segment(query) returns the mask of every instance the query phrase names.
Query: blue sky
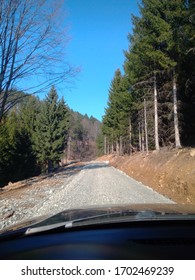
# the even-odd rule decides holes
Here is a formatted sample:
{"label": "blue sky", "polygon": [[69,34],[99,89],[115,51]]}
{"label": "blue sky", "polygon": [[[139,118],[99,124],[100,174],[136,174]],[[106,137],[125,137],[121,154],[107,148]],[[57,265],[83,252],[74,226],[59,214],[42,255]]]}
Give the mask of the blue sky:
{"label": "blue sky", "polygon": [[72,88],[68,89],[60,90],[60,95],[63,95],[70,108],[83,114],[92,115],[101,121],[104,111],[107,104],[109,86],[114,75],[115,70],[120,67],[121,71],[124,60],[123,50],[128,50],[128,41],[127,37],[128,33],[132,31],[131,14],[138,15],[138,6],[136,0],[65,0],[66,18],[66,23],[69,29],[68,34],[71,38],[67,46],[67,58],[70,64],[81,67],[81,71],[78,75]]}

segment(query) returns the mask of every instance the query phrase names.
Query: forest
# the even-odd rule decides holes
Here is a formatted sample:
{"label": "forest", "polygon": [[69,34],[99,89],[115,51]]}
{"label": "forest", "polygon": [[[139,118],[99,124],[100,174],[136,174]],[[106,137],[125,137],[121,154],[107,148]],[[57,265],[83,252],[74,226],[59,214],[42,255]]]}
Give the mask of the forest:
{"label": "forest", "polygon": [[[71,110],[63,99],[59,97],[56,89],[59,83],[61,87],[77,74],[77,69],[73,69],[66,62],[60,66],[61,72],[54,66],[54,62],[63,62],[62,55],[65,48],[62,44],[60,49],[61,40],[67,36],[55,27],[54,15],[49,15],[51,9],[44,9],[50,4],[47,0],[35,2],[30,0],[19,1],[3,0],[0,10],[0,117],[0,186],[45,172],[50,172],[72,160],[90,160],[98,155],[113,153],[120,155],[141,151],[148,153],[149,150],[169,149],[195,146],[195,10],[195,0],[141,0],[139,6],[139,16],[132,15],[133,31],[127,35],[129,48],[124,51],[124,61],[122,71],[119,65],[110,84],[107,106],[101,123],[93,117],[85,116]],[[18,83],[24,87],[19,89],[17,82],[32,76],[43,81],[35,86],[27,83]],[[42,101],[37,97],[40,93],[44,93],[47,88],[47,95]],[[29,94],[31,88],[35,88],[33,94]]]}
{"label": "forest", "polygon": [[102,126],[102,134],[99,138],[98,145],[104,154],[115,153],[119,155],[128,154],[137,151],[141,151],[158,150],[165,147],[169,149],[195,145],[195,43],[195,1],[177,0],[172,1],[162,0],[142,0],[139,6],[139,16],[132,15],[133,29],[132,34],[128,34],[129,49],[124,52],[123,72],[118,68],[115,72],[109,88],[109,95]]}
{"label": "forest", "polygon": [[59,99],[56,89],[53,85],[43,101],[32,95],[26,96],[23,92],[18,92],[17,95],[23,98],[4,116],[0,125],[0,188],[9,182],[13,182],[44,173],[48,173],[54,171],[61,165],[65,165],[71,161],[82,159],[83,160],[89,160],[95,157],[97,153],[95,140],[99,132],[100,122],[92,117],[84,116],[70,109],[65,102],[63,98]]}

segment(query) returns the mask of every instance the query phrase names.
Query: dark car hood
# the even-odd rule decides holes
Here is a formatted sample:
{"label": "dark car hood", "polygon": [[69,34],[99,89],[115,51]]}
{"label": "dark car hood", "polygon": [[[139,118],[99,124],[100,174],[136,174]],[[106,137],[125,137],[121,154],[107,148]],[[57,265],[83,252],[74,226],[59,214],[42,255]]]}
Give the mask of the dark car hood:
{"label": "dark car hood", "polygon": [[183,215],[185,219],[189,219],[188,218],[190,214],[194,214],[195,218],[195,205],[166,204],[139,204],[131,205],[118,205],[96,206],[84,207],[76,209],[69,209],[61,212],[54,215],[47,215],[36,218],[33,218],[8,227],[0,232],[0,234],[21,229],[25,229],[32,225],[33,227],[40,226],[45,226],[59,223],[66,222],[83,219],[91,217],[95,217],[104,215],[108,214],[112,215],[113,213],[117,213],[121,214],[125,212],[131,213],[136,213],[141,221],[142,217],[150,219],[152,216],[152,212],[160,216],[168,214],[172,214],[172,217],[175,216],[175,218],[179,215]]}

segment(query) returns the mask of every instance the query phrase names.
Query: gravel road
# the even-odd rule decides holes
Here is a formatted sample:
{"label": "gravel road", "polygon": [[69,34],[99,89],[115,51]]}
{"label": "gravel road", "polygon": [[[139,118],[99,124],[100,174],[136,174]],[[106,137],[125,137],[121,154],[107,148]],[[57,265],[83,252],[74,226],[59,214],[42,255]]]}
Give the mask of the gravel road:
{"label": "gravel road", "polygon": [[101,163],[93,162],[95,163],[90,163],[84,166],[80,172],[76,174],[68,184],[66,183],[62,186],[60,191],[52,193],[43,204],[41,201],[33,210],[36,213],[40,215],[47,213],[56,213],[65,209],[84,207],[98,205],[118,204],[155,203],[172,203],[172,201],[154,191],[150,188],[145,186],[126,175],[120,171],[112,167],[105,163]]}
{"label": "gravel road", "polygon": [[48,214],[52,215],[57,213],[66,209],[84,207],[98,205],[124,204],[151,203],[174,203],[174,202],[156,192],[150,188],[141,184],[120,171],[102,162],[90,162],[82,167],[74,174],[69,175],[60,173],[54,176],[58,182],[58,184],[54,185],[52,180],[52,186],[47,181],[47,185],[42,184],[41,188],[33,187],[35,188],[27,188],[23,194],[16,197],[3,198],[3,195],[0,199],[0,228],[4,228],[17,222],[30,218]]}
{"label": "gravel road", "polygon": [[93,163],[86,165],[83,169],[71,183],[66,190],[66,195],[64,198],[64,206],[69,208],[76,207],[91,205],[118,204],[131,203],[129,204],[146,203],[171,203],[171,201],[150,188],[145,186],[126,175],[120,171],[104,163]]}

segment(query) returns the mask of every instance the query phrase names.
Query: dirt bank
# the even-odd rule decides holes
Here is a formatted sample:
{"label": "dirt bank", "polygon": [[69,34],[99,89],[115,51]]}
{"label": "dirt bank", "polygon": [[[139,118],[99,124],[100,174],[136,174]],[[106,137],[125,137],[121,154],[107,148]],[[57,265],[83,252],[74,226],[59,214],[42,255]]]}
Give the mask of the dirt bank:
{"label": "dirt bank", "polygon": [[111,165],[123,171],[130,176],[139,181],[151,187],[160,193],[172,199],[178,203],[182,203],[195,204],[195,149],[181,149],[179,150],[162,150],[158,152],[152,151],[147,155],[143,153],[137,153],[130,156],[120,156],[112,155],[104,156],[97,159],[99,160],[108,160]]}

